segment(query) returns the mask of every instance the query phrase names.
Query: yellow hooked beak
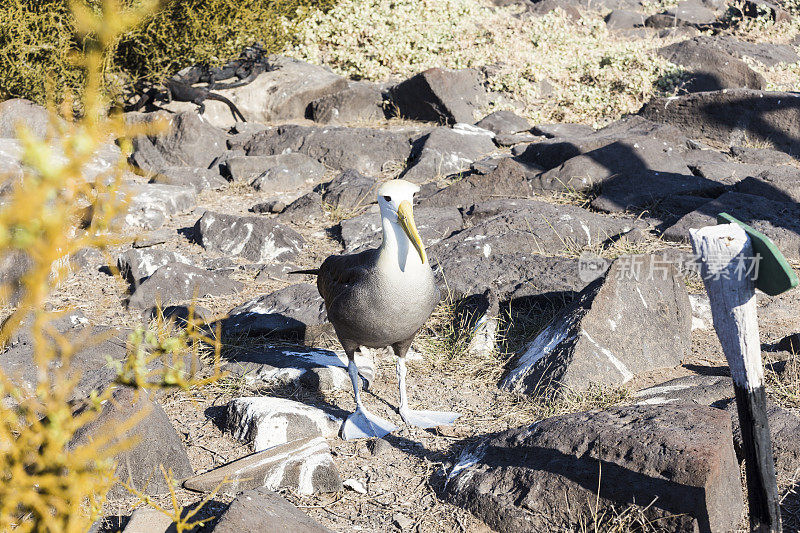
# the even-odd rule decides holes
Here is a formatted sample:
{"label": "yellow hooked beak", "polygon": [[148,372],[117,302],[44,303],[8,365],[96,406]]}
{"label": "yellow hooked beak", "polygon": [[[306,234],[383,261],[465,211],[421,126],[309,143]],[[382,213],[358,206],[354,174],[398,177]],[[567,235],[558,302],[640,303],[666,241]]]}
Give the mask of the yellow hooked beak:
{"label": "yellow hooked beak", "polygon": [[397,210],[399,223],[408,237],[411,241],[418,252],[423,264],[425,264],[427,260],[425,249],[415,224],[413,214],[412,204],[407,200],[401,202]]}

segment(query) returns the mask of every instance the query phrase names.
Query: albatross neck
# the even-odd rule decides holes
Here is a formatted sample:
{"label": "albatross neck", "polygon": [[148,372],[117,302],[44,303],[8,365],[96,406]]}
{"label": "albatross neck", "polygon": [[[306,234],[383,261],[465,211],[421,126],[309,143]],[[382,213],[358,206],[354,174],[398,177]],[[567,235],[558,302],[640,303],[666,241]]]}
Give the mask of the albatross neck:
{"label": "albatross neck", "polygon": [[424,266],[416,249],[394,216],[394,221],[391,215],[382,213],[382,225],[383,241],[379,249],[379,257],[378,262],[381,268],[388,272],[404,274],[410,271],[415,271]]}

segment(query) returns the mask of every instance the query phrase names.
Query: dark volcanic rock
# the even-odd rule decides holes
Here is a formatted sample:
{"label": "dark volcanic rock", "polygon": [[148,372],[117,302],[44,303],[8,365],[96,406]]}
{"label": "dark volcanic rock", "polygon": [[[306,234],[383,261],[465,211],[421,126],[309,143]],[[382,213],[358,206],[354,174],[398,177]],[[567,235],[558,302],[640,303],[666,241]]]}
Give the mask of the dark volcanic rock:
{"label": "dark volcanic rock", "polygon": [[172,215],[189,211],[197,205],[197,194],[195,188],[164,184],[150,183],[146,184],[132,183],[127,186],[124,192],[128,197],[127,211],[122,218],[127,225],[146,229],[157,229],[163,225],[168,217]]}
{"label": "dark volcanic rock", "polygon": [[654,405],[671,404],[690,404],[719,407],[720,408],[730,400],[734,394],[733,384],[730,377],[724,376],[691,375],[670,380],[661,384],[641,390],[633,395],[633,399],[637,404]]}
{"label": "dark volcanic rock", "polygon": [[189,265],[173,262],[160,267],[135,289],[128,302],[128,308],[146,309],[158,304],[165,306],[191,300],[195,297],[199,298],[237,293],[243,286],[240,282],[229,279],[223,275]]}
{"label": "dark volcanic rock", "polygon": [[611,11],[604,19],[608,27],[615,30],[635,28],[644,26],[645,22],[645,16],[641,13],[636,11],[619,9]]}
{"label": "dark volcanic rock", "polygon": [[535,254],[553,254],[564,250],[565,246],[578,248],[627,232],[637,225],[626,219],[610,219],[573,206],[558,206],[533,200],[495,200],[476,205],[465,218],[472,226],[441,241],[428,249],[431,260],[439,265],[448,288],[458,298],[484,293],[488,289],[503,298],[539,295],[551,292],[580,291],[586,284],[579,279],[577,261],[544,257]]}
{"label": "dark volcanic rock", "polygon": [[240,256],[255,262],[263,262],[281,260],[292,260],[299,252],[304,244],[304,239],[296,231],[270,220],[260,217],[230,215],[206,211],[194,226],[194,237],[205,249],[228,255]]}
{"label": "dark volcanic rock", "polygon": [[792,46],[769,43],[753,43],[745,41],[741,41],[731,36],[722,34],[720,35],[699,37],[695,39],[705,41],[738,58],[749,58],[757,61],[768,67],[771,67],[781,63],[793,63],[800,61],[800,57]]}
{"label": "dark volcanic rock", "polygon": [[383,92],[378,85],[368,82],[351,81],[346,88],[313,101],[309,106],[310,116],[314,121],[323,123],[342,124],[356,123],[368,121],[379,121],[385,118],[383,106]]}
{"label": "dark volcanic rock", "polygon": [[322,195],[318,192],[310,192],[298,198],[283,209],[279,216],[274,219],[281,223],[289,223],[301,225],[313,224],[321,220],[325,219],[326,215],[323,206]]}
{"label": "dark volcanic rock", "polygon": [[315,285],[303,283],[287,287],[244,303],[232,309],[222,323],[222,334],[228,338],[244,335],[286,337],[284,336],[313,338],[326,330],[327,318],[324,303]]}
{"label": "dark volcanic rock", "polygon": [[121,275],[133,284],[138,284],[151,275],[160,267],[172,262],[187,264],[191,264],[190,260],[182,255],[177,253],[165,250],[148,248],[144,249],[140,248],[132,248],[122,253],[117,259],[117,266]]}
{"label": "dark volcanic rock", "polygon": [[[87,327],[87,319],[79,312],[73,312],[62,316],[50,323],[51,327],[74,343],[84,342],[83,346],[71,356],[69,377],[79,377],[78,385],[69,400],[81,400],[87,398],[92,390],[102,391],[113,381],[117,374],[112,362],[122,361],[127,354],[126,341],[128,333],[120,330],[97,327]],[[0,369],[26,390],[32,392],[38,381],[38,370],[33,358],[34,348],[29,322],[24,321],[9,341],[5,349],[0,356]],[[51,366],[56,367],[56,359]]]}
{"label": "dark volcanic rock", "polygon": [[452,174],[467,171],[474,161],[494,151],[496,147],[492,140],[493,134],[487,130],[460,124],[453,128],[441,127],[434,130],[418,141],[418,147],[412,155],[410,167],[402,174],[402,178],[415,183],[423,183]]}
{"label": "dark volcanic rock", "polygon": [[475,115],[487,101],[487,95],[481,81],[481,75],[477,70],[471,69],[456,70],[437,68],[432,68],[416,75],[389,89],[390,98],[400,116],[406,118],[448,124],[463,123],[472,124],[475,120]]}
{"label": "dark volcanic rock", "polygon": [[559,123],[554,124],[540,124],[532,128],[531,132],[536,135],[544,136],[548,138],[557,138],[584,137],[595,132],[593,127],[583,124]]}
{"label": "dark volcanic rock", "polygon": [[620,385],[640,374],[654,369],[678,366],[691,351],[691,308],[685,286],[672,262],[660,256],[620,256],[612,265],[603,279],[598,279],[581,292],[575,303],[565,309],[530,343],[501,384],[504,389],[536,395],[548,394],[548,389],[557,390],[565,386],[575,390],[586,390],[593,384]]}
{"label": "dark volcanic rock", "polygon": [[328,529],[324,527],[294,506],[278,494],[265,488],[258,488],[253,490],[245,491],[234,499],[222,515],[219,521],[214,527],[215,533],[333,533]]}
{"label": "dark volcanic rock", "polygon": [[528,120],[510,111],[502,110],[491,113],[475,124],[477,127],[488,130],[496,134],[513,134],[521,132],[526,132],[530,130],[531,126]]}
{"label": "dark volcanic rock", "polygon": [[792,165],[798,161],[793,158],[784,152],[768,149],[752,148],[738,145],[736,146],[731,146],[731,153],[735,159],[743,163],[748,164],[774,166],[783,165]]}
{"label": "dark volcanic rock", "polygon": [[[425,246],[431,246],[452,234],[453,232],[461,229],[463,224],[461,212],[455,207],[415,207],[414,212],[414,218],[421,237]],[[341,222],[341,235],[347,254],[372,247],[377,247],[381,242],[381,218],[378,210],[374,209],[369,212]]]}
{"label": "dark volcanic rock", "polygon": [[746,87],[754,89],[761,89],[765,84],[764,77],[751,69],[745,62],[715,46],[706,39],[696,38],[673,44],[659,49],[658,53],[667,60],[683,67],[690,73],[690,77],[685,81],[682,87],[687,92],[713,91],[722,89]]}
{"label": "dark volcanic rock", "polygon": [[183,112],[175,114],[159,112],[144,115],[143,121],[151,121],[159,119],[166,120],[168,124],[166,132],[153,136],[138,136],[133,139],[133,152],[130,158],[132,163],[146,171],[159,172],[164,168],[178,166],[208,168],[214,160],[227,150],[226,142],[227,136],[224,131],[211,125],[195,112]]}
{"label": "dark volcanic rock", "polygon": [[678,26],[690,26],[703,27],[711,25],[715,23],[717,19],[716,14],[711,10],[697,2],[691,1],[683,1],[676,6],[669,9],[662,13],[652,15],[646,19],[645,25],[654,28],[672,28]]}
{"label": "dark volcanic rock", "polygon": [[691,137],[708,138],[727,144],[741,144],[745,138],[755,141],[767,141],[779,149],[794,154],[800,154],[800,96],[796,93],[759,91],[748,89],[730,89],[726,91],[717,91],[691,94],[674,98],[654,98],[641,109],[641,115],[651,120],[676,126]]}
{"label": "dark volcanic rock", "polygon": [[[100,415],[77,432],[70,443],[71,447],[84,444],[95,436],[113,434],[119,439],[134,437],[140,441],[131,448],[118,454],[115,459],[118,465],[115,476],[148,495],[168,494],[169,488],[161,470],[170,471],[177,481],[193,475],[193,471],[184,447],[179,436],[171,424],[169,418],[159,404],[150,400],[145,390],[136,391],[126,388],[115,390],[111,399],[104,406]],[[115,484],[109,492],[109,497],[118,498],[131,495],[121,484]],[[125,433],[121,435],[121,429],[132,417],[143,415],[142,419]]]}
{"label": "dark volcanic rock", "polygon": [[737,529],[743,510],[743,499],[737,462],[733,450],[729,417],[719,410],[703,406],[619,406],[608,410],[569,414],[546,419],[527,427],[512,429],[470,445],[461,454],[448,479],[446,488],[449,500],[470,510],[493,528],[504,533],[573,530],[607,512],[618,513],[631,503],[647,508],[643,513],[663,531],[700,531],[724,533]]}
{"label": "dark volcanic rock", "polygon": [[406,135],[381,129],[333,127],[314,127],[294,125],[286,125],[271,128],[254,136],[244,147],[248,155],[273,155],[291,152],[303,153],[336,170],[353,169],[368,175],[379,175],[383,170],[403,165],[411,152],[411,146]]}
{"label": "dark volcanic rock", "polygon": [[484,174],[471,174],[428,196],[421,196],[418,202],[419,206],[455,207],[464,208],[500,197],[517,198],[524,198],[534,196],[528,173],[533,173],[524,165],[511,158],[501,158],[494,170]]}
{"label": "dark volcanic rock", "polygon": [[376,192],[379,184],[375,178],[365,176],[354,170],[346,170],[340,174],[329,183],[315,187],[315,191],[321,194],[321,201],[333,208],[347,212],[376,202]]}
{"label": "dark volcanic rock", "polygon": [[233,181],[250,183],[257,190],[278,191],[291,190],[316,181],[322,178],[325,173],[325,166],[303,153],[293,153],[280,154],[269,156],[242,156],[230,158],[225,162],[225,166]]}
{"label": "dark volcanic rock", "polygon": [[158,174],[151,179],[152,183],[180,186],[184,188],[192,188],[199,192],[205,189],[210,189],[217,190],[228,186],[228,181],[220,175],[218,171],[211,169],[192,167],[175,167],[165,167],[161,169]]}
{"label": "dark volcanic rock", "polygon": [[690,228],[701,228],[705,226],[717,224],[716,218],[719,213],[726,212],[768,236],[788,259],[800,259],[800,207],[795,203],[777,202],[758,196],[733,192],[727,192],[718,198],[704,204],[696,210],[684,216],[676,223],[665,230],[663,237],[668,240],[688,242]]}

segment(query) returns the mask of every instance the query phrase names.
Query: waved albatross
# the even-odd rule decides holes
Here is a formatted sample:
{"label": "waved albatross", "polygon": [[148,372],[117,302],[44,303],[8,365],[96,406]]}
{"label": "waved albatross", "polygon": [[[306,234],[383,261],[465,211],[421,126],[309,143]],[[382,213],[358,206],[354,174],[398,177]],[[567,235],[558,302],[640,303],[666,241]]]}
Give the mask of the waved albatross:
{"label": "waved albatross", "polygon": [[412,208],[413,194],[419,191],[419,187],[405,180],[395,179],[382,184],[377,192],[382,222],[383,241],[379,248],[350,255],[332,255],[326,259],[318,270],[300,272],[318,274],[317,287],[325,302],[328,316],[349,359],[348,368],[355,396],[356,410],[344,421],[342,438],[381,437],[397,429],[394,424],[371,413],[364,406],[360,397],[358,372],[353,353],[361,347],[380,348],[391,346],[396,355],[400,397],[399,412],[405,423],[424,428],[452,424],[460,414],[449,412],[410,410],[406,388],[406,354],[416,334],[429,317],[439,301],[440,295],[422,242],[414,222]]}

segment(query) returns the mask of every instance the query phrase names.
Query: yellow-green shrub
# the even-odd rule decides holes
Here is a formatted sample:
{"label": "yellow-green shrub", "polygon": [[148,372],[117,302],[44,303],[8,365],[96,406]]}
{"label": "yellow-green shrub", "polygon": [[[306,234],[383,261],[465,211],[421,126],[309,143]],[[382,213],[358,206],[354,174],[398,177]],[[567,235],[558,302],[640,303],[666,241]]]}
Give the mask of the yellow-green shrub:
{"label": "yellow-green shrub", "polygon": [[[109,44],[111,51],[103,67],[107,82],[116,85],[143,77],[155,79],[196,63],[216,64],[238,56],[244,46],[261,41],[268,51],[279,51],[290,38],[294,22],[313,10],[329,6],[333,0],[316,1],[312,0],[167,0],[162,3],[161,9]],[[70,0],[2,0],[0,7],[0,100],[10,97],[25,97],[43,104],[47,99],[48,79],[56,101],[60,101],[69,89],[74,92],[81,87],[83,73],[72,57],[82,46],[74,39],[75,20],[70,11]],[[98,13],[103,0],[87,0],[87,4],[93,12]],[[120,0],[123,7],[139,7],[144,0]]]}
{"label": "yellow-green shrub", "polygon": [[[0,370],[0,531],[85,532],[104,502],[105,494],[114,481],[115,453],[133,444],[131,439],[116,440],[139,422],[136,416],[105,431],[100,431],[84,444],[68,446],[77,430],[97,417],[103,400],[111,400],[111,387],[93,394],[84,410],[75,415],[69,401],[74,396],[80,375],[72,370],[71,357],[81,348],[49,325],[60,312],[47,310],[48,299],[69,272],[64,258],[85,247],[102,249],[113,240],[112,223],[125,208],[121,192],[125,157],[121,158],[117,167],[92,183],[83,178],[83,169],[102,144],[117,139],[125,149],[125,138],[146,132],[142,126],[126,125],[121,114],[104,116],[107,103],[103,98],[101,73],[107,53],[122,32],[141,20],[156,3],[141,1],[141,9],[123,9],[118,0],[103,0],[100,7],[74,3],[76,44],[82,52],[74,58],[85,84],[80,104],[85,113],[78,121],[70,118],[71,103],[68,99],[62,107],[66,120],[53,118],[50,137],[40,140],[19,124],[19,135],[23,150],[24,176],[3,199],[0,209],[0,257],[19,252],[30,257],[30,266],[20,278],[22,296],[16,308],[4,311],[0,334],[0,347],[6,343],[25,320],[32,340],[32,363],[37,367],[32,391],[15,377]],[[119,384],[138,387],[193,387],[218,377],[219,345],[191,326],[175,334],[138,332],[130,337],[128,358],[120,366]],[[188,355],[196,356],[202,342],[216,348],[215,374],[203,380],[188,375],[187,368],[173,364]],[[180,509],[166,511],[177,523],[176,530],[185,531],[187,518],[180,518]],[[86,206],[94,213],[86,228],[80,225]],[[159,358],[161,370],[150,372],[145,363]],[[0,298],[9,288],[0,283]],[[82,342],[100,342],[90,338]]]}

